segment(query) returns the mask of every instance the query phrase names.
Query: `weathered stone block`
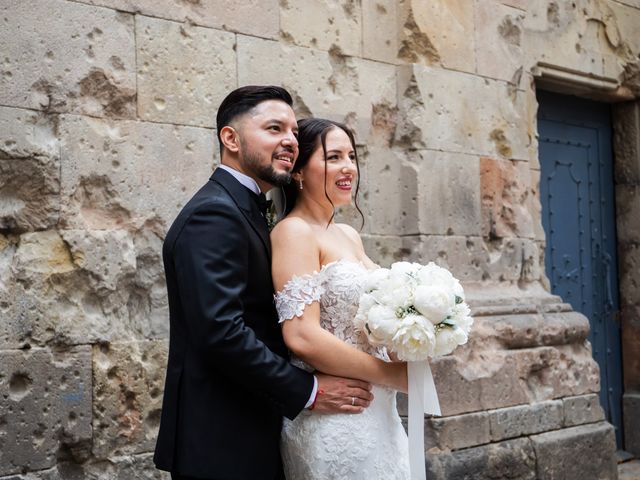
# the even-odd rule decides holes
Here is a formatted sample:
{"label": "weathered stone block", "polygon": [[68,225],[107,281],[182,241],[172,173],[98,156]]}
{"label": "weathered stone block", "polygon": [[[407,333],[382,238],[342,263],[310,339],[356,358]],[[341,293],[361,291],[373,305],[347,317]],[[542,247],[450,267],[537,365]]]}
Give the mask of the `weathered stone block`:
{"label": "weathered stone block", "polygon": [[403,236],[363,234],[362,237],[365,250],[370,258],[376,263],[384,267],[390,266],[393,262],[406,260],[407,261],[422,261],[419,255],[419,246],[421,241],[420,237],[414,236]]}
{"label": "weathered stone block", "polygon": [[490,433],[492,441],[496,441],[558,429],[562,427],[563,415],[562,401],[556,400],[542,402],[494,410],[488,412],[488,420],[490,424]]}
{"label": "weathered stone block", "polygon": [[524,59],[523,50],[524,37],[523,24],[525,13],[520,10],[492,1],[484,1],[476,4],[474,8],[475,12],[475,41],[477,68],[477,73],[484,76],[509,82],[516,88],[521,86]]}
{"label": "weathered stone block", "polygon": [[503,348],[513,349],[528,348],[540,346],[564,345],[574,343],[579,345],[587,339],[589,331],[589,320],[579,312],[568,311],[566,312],[542,313],[512,314],[477,318],[477,323],[483,325],[483,333],[486,332],[487,338],[495,338]]}
{"label": "weathered stone block", "polygon": [[[392,0],[362,0],[362,56],[367,59],[382,61],[395,64],[399,61],[397,56],[399,48],[399,37],[397,15],[398,5],[396,1]],[[381,36],[380,32],[386,32]]]}
{"label": "weathered stone block", "polygon": [[640,393],[625,393],[623,396],[623,411],[625,450],[631,453],[636,457],[640,457]]}
{"label": "weathered stone block", "polygon": [[53,0],[36,0],[29,2],[12,0],[0,6],[0,13],[6,26],[0,30],[0,44],[5,45],[0,76],[0,104],[58,112],[77,112],[96,116],[133,117],[135,113],[135,70],[136,66],[133,16],[112,10],[93,7],[72,2],[61,2]]}
{"label": "weathered stone block", "polygon": [[531,440],[534,448],[537,461],[537,479],[543,480],[552,479],[573,480],[596,479],[602,480],[617,479],[617,468],[615,454],[616,447],[614,429],[609,423],[600,423],[573,427],[532,436]]}
{"label": "weathered stone block", "polygon": [[623,377],[624,391],[640,391],[640,351],[638,351],[638,345],[640,345],[640,305],[629,306],[623,307],[620,314],[622,329],[621,341],[622,347],[622,360],[624,367]]}
{"label": "weathered stone block", "polygon": [[6,320],[0,324],[0,345],[6,348],[16,348],[28,344],[43,345],[49,343],[68,345],[122,339],[158,337],[166,336],[168,329],[168,311],[161,257],[161,238],[150,230],[131,234],[122,230],[64,230],[24,234],[14,243],[8,242],[2,251],[3,263],[8,273],[0,290],[0,308]]}
{"label": "weathered stone block", "polygon": [[640,184],[636,185],[623,185],[615,186],[616,204],[616,225],[617,239],[619,243],[630,243],[637,242],[640,237],[640,219],[638,215],[640,211]]}
{"label": "weathered stone block", "polygon": [[400,115],[403,121],[398,127],[397,140],[401,146],[409,148],[425,148],[494,157],[526,160],[529,155],[528,149],[529,139],[526,126],[526,97],[521,91],[510,91],[507,84],[467,74],[417,65],[399,68],[398,92]]}
{"label": "weathered stone block", "polygon": [[161,122],[211,127],[215,128],[215,119],[218,107],[225,96],[237,86],[236,77],[235,34],[226,32],[140,16],[136,19],[136,37],[138,69],[138,114],[143,119]]}
{"label": "weathered stone block", "polygon": [[619,283],[621,302],[622,306],[640,305],[640,284],[637,280],[638,271],[640,271],[640,244],[635,243],[621,243],[618,245],[619,271]]}
{"label": "weathered stone block", "polygon": [[480,236],[482,229],[480,198],[480,181],[479,160],[476,156],[427,150],[410,153],[409,160],[415,166],[418,173],[418,203],[420,207],[419,228],[421,234],[439,234]]}
{"label": "weathered stone block", "polygon": [[[474,8],[470,8],[464,0],[439,0],[427,2],[412,0],[403,2],[398,5],[400,32],[399,58],[408,63],[418,63],[426,65],[434,65],[439,64],[448,69],[470,72],[474,72],[476,66],[474,37],[469,33],[474,31]],[[448,28],[441,28],[444,24]]]}
{"label": "weathered stone block", "polygon": [[[289,41],[301,46],[315,48],[323,50],[339,49],[343,54],[357,56],[361,55],[362,35],[362,14],[360,2],[344,2],[337,0],[322,1],[318,0],[287,0],[281,3],[280,20],[281,36],[285,41]],[[310,23],[307,19],[314,19]]]}
{"label": "weathered stone block", "polygon": [[431,480],[484,480],[489,478],[499,480],[536,480],[536,458],[531,443],[528,438],[523,438],[450,452],[429,451],[427,455],[427,477]]}
{"label": "weathered stone block", "polygon": [[17,232],[47,229],[57,224],[60,205],[60,167],[59,148],[55,133],[56,127],[55,117],[45,116],[34,111],[10,108],[0,108],[0,196],[3,200],[0,204],[0,228]]}
{"label": "weathered stone block", "polygon": [[441,450],[457,450],[468,447],[486,444],[491,441],[491,434],[489,416],[488,412],[476,412],[467,414],[440,418],[430,418],[425,420],[425,448],[428,450],[435,447]]}
{"label": "weathered stone block", "polygon": [[17,474],[25,471],[49,468],[59,459],[82,461],[88,458],[90,451],[91,433],[91,388],[90,347],[83,346],[70,349],[52,351],[43,349],[11,350],[0,351],[0,475]]}
{"label": "weathered stone block", "polygon": [[63,228],[110,229],[122,229],[137,230],[144,227],[160,235],[164,233],[186,201],[209,178],[217,143],[214,133],[210,129],[125,121],[114,122],[75,116],[62,116],[60,124],[61,152],[62,203],[61,221]]}
{"label": "weathered stone block", "polygon": [[566,397],[562,399],[564,414],[564,420],[563,424],[565,427],[598,422],[605,420],[604,411],[600,405],[598,395],[595,394],[570,397]]}
{"label": "weathered stone block", "polygon": [[639,101],[614,104],[612,108],[613,130],[614,161],[615,165],[614,171],[615,179],[617,184],[640,185],[640,103]]}
{"label": "weathered stone block", "polygon": [[[375,116],[376,109],[391,110],[396,106],[396,71],[393,65],[346,56],[336,49],[327,52],[238,35],[238,84],[280,84],[291,92],[295,102],[295,110],[299,118],[314,116],[343,121],[355,129],[358,142],[368,143],[375,131],[371,121]],[[287,65],[287,75],[283,76],[282,65]]]}
{"label": "weathered stone block", "polygon": [[97,458],[106,458],[116,455],[139,453],[153,451],[159,425],[167,354],[167,344],[164,340],[95,345],[93,351],[93,370],[94,374],[93,397],[93,421],[94,435],[92,451]]}
{"label": "weathered stone block", "polygon": [[522,237],[533,238],[534,234],[532,213],[530,209],[531,177],[528,162],[493,159],[488,157],[481,157],[480,162],[480,187],[482,202],[482,235],[486,238]]}
{"label": "weathered stone block", "polygon": [[279,29],[279,0],[266,0],[229,3],[228,0],[183,1],[179,0],[76,0],[83,3],[102,6],[123,11],[198,25],[239,32],[266,38],[277,38]]}
{"label": "weathered stone block", "polygon": [[81,464],[63,461],[51,469],[30,472],[20,476],[2,477],[2,480],[170,480],[170,474],[156,469],[153,463],[153,454],[147,453],[145,454],[113,457],[105,460],[91,460]]}

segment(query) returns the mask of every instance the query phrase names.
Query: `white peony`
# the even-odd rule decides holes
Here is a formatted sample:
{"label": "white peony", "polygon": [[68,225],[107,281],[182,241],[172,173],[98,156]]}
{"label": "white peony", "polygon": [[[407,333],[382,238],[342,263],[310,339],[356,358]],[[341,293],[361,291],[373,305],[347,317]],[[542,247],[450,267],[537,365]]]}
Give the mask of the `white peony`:
{"label": "white peony", "polygon": [[368,313],[364,328],[370,341],[372,344],[389,345],[397,331],[400,321],[397,317],[394,310],[384,305],[376,305],[371,307]]}
{"label": "white peony", "polygon": [[450,290],[448,291],[439,286],[435,286],[419,285],[414,292],[414,307],[432,323],[435,325],[443,321],[451,312],[455,304],[455,297]]}
{"label": "white peony", "polygon": [[375,290],[379,289],[380,285],[385,282],[388,278],[391,270],[384,268],[378,268],[368,273],[364,282],[363,288],[365,292],[371,292]]}
{"label": "white peony", "polygon": [[434,356],[440,356],[450,354],[459,345],[465,344],[468,339],[467,334],[460,328],[455,327],[451,328],[444,328],[438,331],[436,335],[436,339],[434,352]]}
{"label": "white peony", "polygon": [[451,292],[455,295],[463,299],[464,299],[464,291],[459,281],[446,269],[438,266],[432,262],[422,267],[416,274],[421,285],[428,285],[441,288]]}
{"label": "white peony", "polygon": [[473,319],[470,315],[470,309],[466,303],[459,303],[453,308],[452,315],[452,320],[455,324],[466,332],[469,332],[473,323]]}
{"label": "white peony", "polygon": [[406,361],[417,361],[426,360],[429,356],[433,355],[436,339],[434,326],[422,316],[411,314],[403,318],[397,331],[393,338],[393,342],[390,349],[397,353],[399,359]]}

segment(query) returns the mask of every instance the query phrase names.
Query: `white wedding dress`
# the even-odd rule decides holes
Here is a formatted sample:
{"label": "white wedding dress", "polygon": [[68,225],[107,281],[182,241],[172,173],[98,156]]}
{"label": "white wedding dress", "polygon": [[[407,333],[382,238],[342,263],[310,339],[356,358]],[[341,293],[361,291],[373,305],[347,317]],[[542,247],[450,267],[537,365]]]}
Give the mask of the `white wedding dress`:
{"label": "white wedding dress", "polygon": [[[358,480],[405,480],[410,478],[409,467],[408,441],[396,408],[396,391],[377,385],[373,387],[374,400],[362,414],[322,414],[304,409],[292,422],[285,417],[281,439],[281,448],[286,478],[290,480],[337,480],[341,479]],[[291,279],[275,297],[280,321],[286,321],[302,314],[305,306],[319,300],[321,326],[348,344],[388,362],[389,358],[384,348],[371,346],[363,335],[355,331],[352,323],[357,311],[364,280],[369,272],[363,264],[346,260],[340,260],[326,265],[318,272]],[[314,369],[294,356],[291,362],[309,371]]]}

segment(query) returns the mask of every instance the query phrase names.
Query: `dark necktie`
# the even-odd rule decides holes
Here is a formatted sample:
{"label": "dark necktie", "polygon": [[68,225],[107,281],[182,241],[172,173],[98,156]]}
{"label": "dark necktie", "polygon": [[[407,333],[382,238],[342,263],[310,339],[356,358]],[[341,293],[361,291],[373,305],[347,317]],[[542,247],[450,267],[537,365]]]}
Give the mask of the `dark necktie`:
{"label": "dark necktie", "polygon": [[257,198],[258,207],[262,215],[262,216],[266,218],[266,214],[268,210],[271,205],[271,200],[267,200],[265,195],[264,193],[260,193]]}

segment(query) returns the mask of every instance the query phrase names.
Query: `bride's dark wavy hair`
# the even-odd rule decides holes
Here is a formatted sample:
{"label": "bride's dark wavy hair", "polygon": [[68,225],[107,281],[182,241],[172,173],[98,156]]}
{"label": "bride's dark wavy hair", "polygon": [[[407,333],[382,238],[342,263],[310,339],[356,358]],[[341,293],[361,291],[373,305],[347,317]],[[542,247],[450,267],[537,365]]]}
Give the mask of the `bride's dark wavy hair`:
{"label": "bride's dark wavy hair", "polygon": [[[326,137],[329,131],[335,128],[339,128],[345,132],[349,138],[354,152],[357,172],[357,179],[354,200],[354,205],[361,217],[361,229],[364,224],[364,216],[358,204],[358,196],[360,177],[360,172],[355,140],[354,135],[350,128],[339,122],[318,118],[311,118],[298,121],[298,132],[299,154],[292,173],[298,172],[308,164],[310,158],[316,149],[321,145],[325,159],[326,157]],[[284,216],[288,215],[294,208],[299,192],[298,185],[292,178],[291,182],[283,187],[285,202]],[[330,199],[326,190],[326,183],[327,165],[325,161],[325,180],[324,185],[325,195],[327,199],[334,208],[334,212],[329,221],[329,225],[335,216],[335,207]]]}

